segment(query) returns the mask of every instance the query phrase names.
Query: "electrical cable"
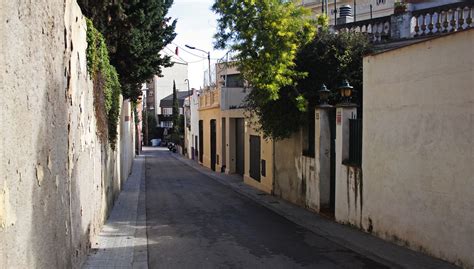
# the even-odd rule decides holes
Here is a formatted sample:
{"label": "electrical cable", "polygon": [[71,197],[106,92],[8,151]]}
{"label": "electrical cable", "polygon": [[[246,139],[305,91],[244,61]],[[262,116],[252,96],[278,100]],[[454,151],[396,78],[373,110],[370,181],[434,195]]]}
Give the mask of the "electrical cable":
{"label": "electrical cable", "polygon": [[[188,50],[183,48],[183,47],[179,45],[174,42],[171,43],[187,53],[200,58],[207,59],[207,56],[204,56],[198,55],[189,51]],[[218,60],[221,58],[209,58],[212,60]]]}
{"label": "electrical cable", "polygon": [[207,58],[201,58],[200,60],[194,61],[188,61],[184,59],[178,55],[176,55],[174,51],[171,49],[167,47],[164,47],[171,53],[173,54],[170,56],[174,57],[175,56],[179,58],[179,59],[187,64],[192,64],[201,62],[207,60]]}

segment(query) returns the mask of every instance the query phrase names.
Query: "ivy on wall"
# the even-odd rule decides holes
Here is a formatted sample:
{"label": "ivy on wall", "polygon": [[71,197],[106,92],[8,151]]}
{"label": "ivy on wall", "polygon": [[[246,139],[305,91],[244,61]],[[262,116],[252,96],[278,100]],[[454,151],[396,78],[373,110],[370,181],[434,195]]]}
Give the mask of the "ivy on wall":
{"label": "ivy on wall", "polygon": [[114,150],[117,138],[117,125],[120,112],[120,101],[121,87],[116,69],[110,64],[108,50],[103,36],[94,26],[91,20],[87,19],[87,58],[88,72],[94,83],[94,106],[99,134],[103,142],[108,141]]}

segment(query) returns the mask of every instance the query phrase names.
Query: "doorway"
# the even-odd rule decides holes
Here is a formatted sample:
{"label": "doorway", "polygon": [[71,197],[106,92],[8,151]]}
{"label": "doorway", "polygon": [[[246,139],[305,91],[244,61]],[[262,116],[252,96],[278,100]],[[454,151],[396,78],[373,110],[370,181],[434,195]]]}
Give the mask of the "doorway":
{"label": "doorway", "polygon": [[210,137],[211,155],[211,169],[214,171],[216,171],[216,121],[217,120],[213,119],[211,120],[210,121]]}
{"label": "doorway", "polygon": [[236,173],[242,176],[244,175],[244,152],[245,154],[244,147],[244,119],[242,118],[236,118],[235,121],[235,138],[236,152],[235,150],[236,156]]}
{"label": "doorway", "polygon": [[199,158],[199,162],[203,163],[203,150],[204,146],[203,133],[203,122],[201,119],[199,122],[199,148],[198,152]]}
{"label": "doorway", "polygon": [[221,137],[221,141],[222,141],[221,145],[222,149],[221,156],[221,162],[220,160],[221,166],[221,172],[225,172],[225,171],[227,167],[227,141],[226,137],[227,129],[226,131],[227,126],[226,122],[226,118],[222,118],[221,121],[221,131],[222,129]]}
{"label": "doorway", "polygon": [[249,171],[250,177],[254,179],[255,180],[260,182],[261,179],[260,174],[260,167],[261,151],[260,136],[250,135],[250,167]]}

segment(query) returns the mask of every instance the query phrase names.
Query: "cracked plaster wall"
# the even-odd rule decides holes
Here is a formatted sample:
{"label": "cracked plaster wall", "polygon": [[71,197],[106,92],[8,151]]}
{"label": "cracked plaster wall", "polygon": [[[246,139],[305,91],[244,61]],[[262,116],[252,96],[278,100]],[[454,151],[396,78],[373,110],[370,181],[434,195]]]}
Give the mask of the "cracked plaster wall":
{"label": "cracked plaster wall", "polygon": [[0,268],[79,268],[105,219],[121,186],[129,173],[134,152],[133,126],[129,101],[123,103],[117,150],[113,151],[98,139],[93,108],[93,85],[87,74],[86,49],[86,23],[75,0],[36,2],[25,0],[8,1],[3,0],[0,6],[0,57],[0,84],[2,91],[0,102],[0,222]]}

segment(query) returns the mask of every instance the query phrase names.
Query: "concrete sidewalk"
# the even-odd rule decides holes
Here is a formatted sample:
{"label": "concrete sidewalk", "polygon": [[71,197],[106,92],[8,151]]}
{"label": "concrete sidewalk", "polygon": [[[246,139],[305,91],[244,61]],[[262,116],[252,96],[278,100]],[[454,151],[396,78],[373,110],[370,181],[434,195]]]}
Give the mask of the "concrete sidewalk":
{"label": "concrete sidewalk", "polygon": [[221,173],[217,173],[200,165],[196,162],[185,158],[178,154],[171,154],[177,159],[219,182],[228,186],[238,193],[247,197],[293,222],[325,238],[381,263],[386,264],[393,268],[459,268],[451,264],[435,258],[408,249],[383,240],[372,235],[351,227],[337,223],[274,196],[269,195],[246,184],[244,184],[241,177],[234,175],[229,175]]}
{"label": "concrete sidewalk", "polygon": [[87,269],[110,268],[137,268],[144,269],[148,268],[146,225],[145,194],[145,156],[137,156],[133,162],[132,172],[118,197],[107,221],[98,237],[96,246],[92,246],[91,251],[83,268]]}

